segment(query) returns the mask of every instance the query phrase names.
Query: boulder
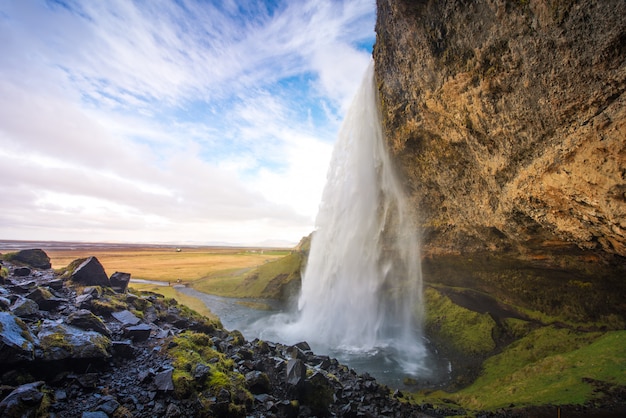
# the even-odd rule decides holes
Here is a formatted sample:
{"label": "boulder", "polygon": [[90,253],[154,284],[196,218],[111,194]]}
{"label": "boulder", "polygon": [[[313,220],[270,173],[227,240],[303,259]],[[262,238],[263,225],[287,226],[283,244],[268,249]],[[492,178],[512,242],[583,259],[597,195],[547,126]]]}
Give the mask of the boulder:
{"label": "boulder", "polygon": [[111,340],[98,332],[92,331],[86,331],[73,326],[47,320],[41,325],[38,335],[40,350],[37,351],[38,356],[45,360],[81,359],[86,358],[106,358],[110,357],[109,351],[111,344]]}
{"label": "boulder", "polygon": [[71,275],[71,280],[76,283],[87,286],[104,286],[109,287],[110,283],[109,279],[103,267],[96,257],[89,257],[78,266]]}
{"label": "boulder", "polygon": [[34,301],[30,299],[22,297],[19,297],[13,304],[10,309],[15,315],[21,318],[32,318],[36,317],[40,315],[39,305]]}
{"label": "boulder", "polygon": [[173,375],[173,369],[168,369],[156,374],[154,378],[154,383],[157,390],[163,392],[169,392],[174,390],[174,386],[172,377]]}
{"label": "boulder", "polygon": [[90,311],[85,309],[81,309],[69,315],[67,319],[68,324],[84,330],[92,330],[111,338],[111,333],[102,320],[97,316]]}
{"label": "boulder", "polygon": [[39,416],[38,411],[44,396],[40,389],[44,386],[44,382],[40,381],[25,384],[18,387],[14,390],[0,402],[0,416],[5,417],[32,417]]}
{"label": "boulder", "polygon": [[0,364],[10,364],[25,360],[33,360],[34,356],[34,344],[35,340],[27,325],[12,313],[8,312],[0,312]]}
{"label": "boulder", "polygon": [[126,336],[135,342],[139,342],[147,340],[150,336],[151,331],[152,329],[149,325],[145,324],[140,324],[126,328]]}
{"label": "boulder", "polygon": [[130,273],[118,272],[114,272],[111,276],[109,280],[110,284],[114,291],[120,293],[124,293],[126,290],[130,281],[131,275]]}
{"label": "boulder", "polygon": [[40,269],[50,269],[51,267],[50,259],[44,251],[40,249],[25,249],[27,250],[22,250],[13,255],[12,260],[18,261],[29,265],[32,267]]}
{"label": "boulder", "polygon": [[291,359],[287,361],[286,376],[286,383],[291,386],[298,387],[302,385],[306,377],[306,365],[302,360],[298,359]]}
{"label": "boulder", "polygon": [[131,312],[127,310],[123,310],[125,311],[114,312],[111,314],[113,317],[124,325],[137,325],[140,321],[140,319]]}
{"label": "boulder", "polygon": [[262,394],[271,392],[271,384],[269,378],[267,374],[260,371],[252,371],[245,374],[246,383],[251,393],[256,394]]}
{"label": "boulder", "polygon": [[41,287],[37,287],[25,297],[36,302],[40,309],[48,311],[49,310],[57,308],[58,306],[67,301],[65,299],[59,298],[55,296],[47,289]]}
{"label": "boulder", "polygon": [[31,273],[31,269],[27,267],[18,267],[13,269],[13,275],[19,277],[25,277],[30,275]]}

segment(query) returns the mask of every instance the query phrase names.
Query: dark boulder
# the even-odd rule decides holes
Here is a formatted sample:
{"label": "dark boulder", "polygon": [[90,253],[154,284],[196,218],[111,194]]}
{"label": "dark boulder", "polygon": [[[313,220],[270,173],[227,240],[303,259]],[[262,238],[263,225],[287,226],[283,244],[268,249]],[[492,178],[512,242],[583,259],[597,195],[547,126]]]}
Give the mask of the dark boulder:
{"label": "dark boulder", "polygon": [[10,364],[25,360],[33,360],[34,356],[34,339],[27,325],[12,313],[8,312],[0,312],[0,364]]}
{"label": "dark boulder", "polygon": [[73,359],[106,358],[110,357],[109,351],[111,344],[110,339],[95,331],[87,331],[68,325],[47,320],[42,323],[38,334],[40,351],[36,352],[43,360],[54,360]]}
{"label": "dark boulder", "polygon": [[27,267],[18,267],[13,270],[13,275],[19,277],[25,277],[30,275],[31,273],[31,269]]}
{"label": "dark boulder", "polygon": [[92,330],[100,333],[108,337],[111,337],[111,333],[110,331],[101,319],[90,311],[85,309],[82,309],[77,311],[70,314],[67,319],[67,323],[78,328],[85,330]]}
{"label": "dark boulder", "polygon": [[131,275],[130,273],[116,272],[111,275],[110,279],[110,284],[114,291],[118,293],[124,293],[126,290],[130,281]]}
{"label": "dark boulder", "polygon": [[44,397],[44,395],[41,390],[45,382],[39,381],[31,383],[25,384],[18,387],[14,390],[0,402],[0,416],[5,417],[33,417],[38,416],[38,410]]}
{"label": "dark boulder", "polygon": [[32,319],[40,316],[39,305],[34,301],[30,299],[22,297],[19,297],[13,304],[10,309],[12,313],[21,318],[27,318]]}
{"label": "dark boulder", "polygon": [[67,302],[67,300],[54,296],[47,288],[37,287],[25,297],[36,302],[40,309],[48,311],[59,307],[62,303]]}
{"label": "dark boulder", "polygon": [[16,253],[12,256],[12,260],[21,262],[35,268],[42,269],[50,269],[51,267],[50,259],[44,251],[40,249],[25,249],[27,250],[22,250]]}
{"label": "dark boulder", "polygon": [[89,257],[78,266],[71,275],[71,278],[73,282],[88,286],[104,286],[109,287],[110,283],[109,279],[103,267],[96,257]]}
{"label": "dark boulder", "polygon": [[152,328],[146,324],[139,324],[137,325],[128,327],[125,334],[127,337],[136,342],[146,341],[150,336]]}

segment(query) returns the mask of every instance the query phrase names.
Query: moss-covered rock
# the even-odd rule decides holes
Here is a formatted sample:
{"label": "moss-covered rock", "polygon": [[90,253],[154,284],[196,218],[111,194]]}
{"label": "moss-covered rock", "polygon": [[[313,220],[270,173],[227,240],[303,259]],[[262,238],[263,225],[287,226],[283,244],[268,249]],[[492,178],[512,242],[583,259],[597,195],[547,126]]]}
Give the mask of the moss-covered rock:
{"label": "moss-covered rock", "polygon": [[50,269],[51,265],[49,256],[43,250],[39,249],[28,249],[24,250],[20,250],[20,251],[3,255],[3,259],[10,261],[26,264],[32,267],[40,269]]}

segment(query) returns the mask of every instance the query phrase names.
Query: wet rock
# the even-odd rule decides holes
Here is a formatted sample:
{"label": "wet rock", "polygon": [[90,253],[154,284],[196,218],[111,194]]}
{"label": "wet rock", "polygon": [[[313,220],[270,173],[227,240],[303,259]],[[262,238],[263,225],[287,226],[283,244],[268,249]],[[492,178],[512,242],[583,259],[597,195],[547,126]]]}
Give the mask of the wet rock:
{"label": "wet rock", "polygon": [[125,335],[132,340],[136,342],[146,341],[150,336],[151,331],[152,329],[149,325],[145,324],[138,324],[140,325],[131,326],[126,329]]}
{"label": "wet rock", "polygon": [[306,366],[302,360],[296,359],[290,359],[287,363],[286,372],[286,376],[285,380],[287,384],[296,387],[300,387],[303,383],[306,377]]}
{"label": "wet rock", "polygon": [[304,392],[301,398],[302,402],[311,408],[313,414],[319,416],[327,416],[329,411],[328,409],[333,400],[334,391],[328,379],[321,372],[315,372],[310,378],[306,380]]}
{"label": "wet rock", "polygon": [[0,402],[0,416],[5,417],[33,417],[37,415],[36,413],[44,396],[40,389],[44,386],[44,381],[39,381],[22,385],[14,390]]}
{"label": "wet rock", "polygon": [[125,292],[130,281],[131,275],[130,273],[118,272],[114,272],[111,276],[109,280],[110,284],[114,291],[121,293]]}
{"label": "wet rock", "polygon": [[99,377],[98,373],[84,373],[86,374],[77,375],[76,380],[80,385],[82,387],[87,389],[91,389],[95,388],[98,384]]}
{"label": "wet rock", "polygon": [[109,418],[109,417],[105,412],[101,411],[91,411],[87,412],[83,412],[81,416],[81,418]]}
{"label": "wet rock", "polygon": [[117,357],[125,359],[132,359],[135,355],[135,351],[130,341],[128,340],[124,340],[122,341],[112,341],[111,350],[112,354]]}
{"label": "wet rock", "polygon": [[174,391],[174,386],[172,377],[173,375],[173,369],[169,369],[156,374],[154,378],[154,383],[158,391],[165,392]]}
{"label": "wet rock", "polygon": [[172,404],[169,404],[166,410],[165,415],[166,418],[177,418],[183,415],[179,407],[175,404],[171,403]]}
{"label": "wet rock", "polygon": [[97,410],[105,413],[109,416],[112,416],[119,407],[120,403],[112,396],[106,396],[102,398],[100,405],[98,405]]}
{"label": "wet rock", "polygon": [[71,279],[73,282],[88,286],[110,286],[110,282],[103,267],[96,257],[89,257],[75,269],[71,275]]}
{"label": "wet rock", "polygon": [[39,341],[40,357],[45,360],[79,359],[88,358],[106,358],[110,356],[108,351],[111,345],[110,339],[99,333],[94,331],[87,331],[65,324],[48,321],[44,321],[40,328],[38,335]]}
{"label": "wet rock", "polygon": [[34,356],[34,338],[26,324],[13,314],[9,312],[0,312],[0,364],[9,364],[25,360],[33,360]]}
{"label": "wet rock", "polygon": [[84,330],[90,330],[98,332],[108,337],[111,337],[111,333],[102,320],[97,316],[90,311],[85,309],[81,309],[75,312],[74,312],[68,316],[67,321],[68,324]]}
{"label": "wet rock", "polygon": [[18,267],[13,270],[13,275],[19,277],[25,277],[30,275],[31,273],[31,269],[27,267]]}
{"label": "wet rock", "polygon": [[206,365],[199,363],[195,368],[193,374],[194,379],[200,383],[204,383],[208,377],[210,372],[210,368]]}
{"label": "wet rock", "polygon": [[251,393],[256,394],[260,394],[267,393],[271,392],[271,383],[267,374],[260,371],[252,371],[245,374],[245,378],[247,386]]}
{"label": "wet rock", "polygon": [[58,307],[63,303],[68,301],[61,298],[55,296],[47,289],[41,287],[37,287],[25,297],[36,302],[39,308],[39,309],[48,311],[54,309]]}
{"label": "wet rock", "polygon": [[40,249],[28,249],[19,251],[13,256],[13,260],[21,262],[29,265],[32,267],[40,269],[50,269],[51,267],[50,259],[44,251]]}
{"label": "wet rock", "polygon": [[35,301],[26,298],[20,297],[14,303],[10,308],[13,313],[17,316],[21,318],[34,318],[39,316],[40,312],[39,305]]}
{"label": "wet rock", "polygon": [[113,317],[124,325],[135,325],[139,324],[141,320],[131,312],[127,310],[125,310],[118,312],[114,312],[111,314]]}

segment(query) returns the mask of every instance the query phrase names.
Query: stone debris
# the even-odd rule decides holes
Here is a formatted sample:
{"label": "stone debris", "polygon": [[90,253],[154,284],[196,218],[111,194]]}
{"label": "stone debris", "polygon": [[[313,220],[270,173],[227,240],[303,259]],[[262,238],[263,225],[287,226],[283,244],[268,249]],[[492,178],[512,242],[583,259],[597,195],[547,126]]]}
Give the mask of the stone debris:
{"label": "stone debris", "polygon": [[[402,394],[381,385],[367,375],[361,375],[327,356],[316,356],[305,341],[292,346],[258,340],[246,341],[239,331],[227,331],[217,322],[189,313],[175,302],[152,293],[132,294],[123,284],[114,290],[108,285],[118,282],[101,279],[107,276],[94,256],[79,264],[73,274],[61,275],[29,265],[29,275],[11,274],[22,266],[5,261],[3,265],[12,272],[0,287],[0,410],[0,416],[33,416],[102,418],[119,417],[291,417],[327,416],[364,417],[429,417],[427,409],[398,401]],[[201,350],[206,357],[188,370],[177,370],[176,361],[170,351],[182,343],[181,335],[191,335],[199,341],[196,347],[183,351],[185,358],[195,358]],[[242,386],[226,385],[230,379]],[[182,372],[188,373],[185,379],[176,376]]]}

